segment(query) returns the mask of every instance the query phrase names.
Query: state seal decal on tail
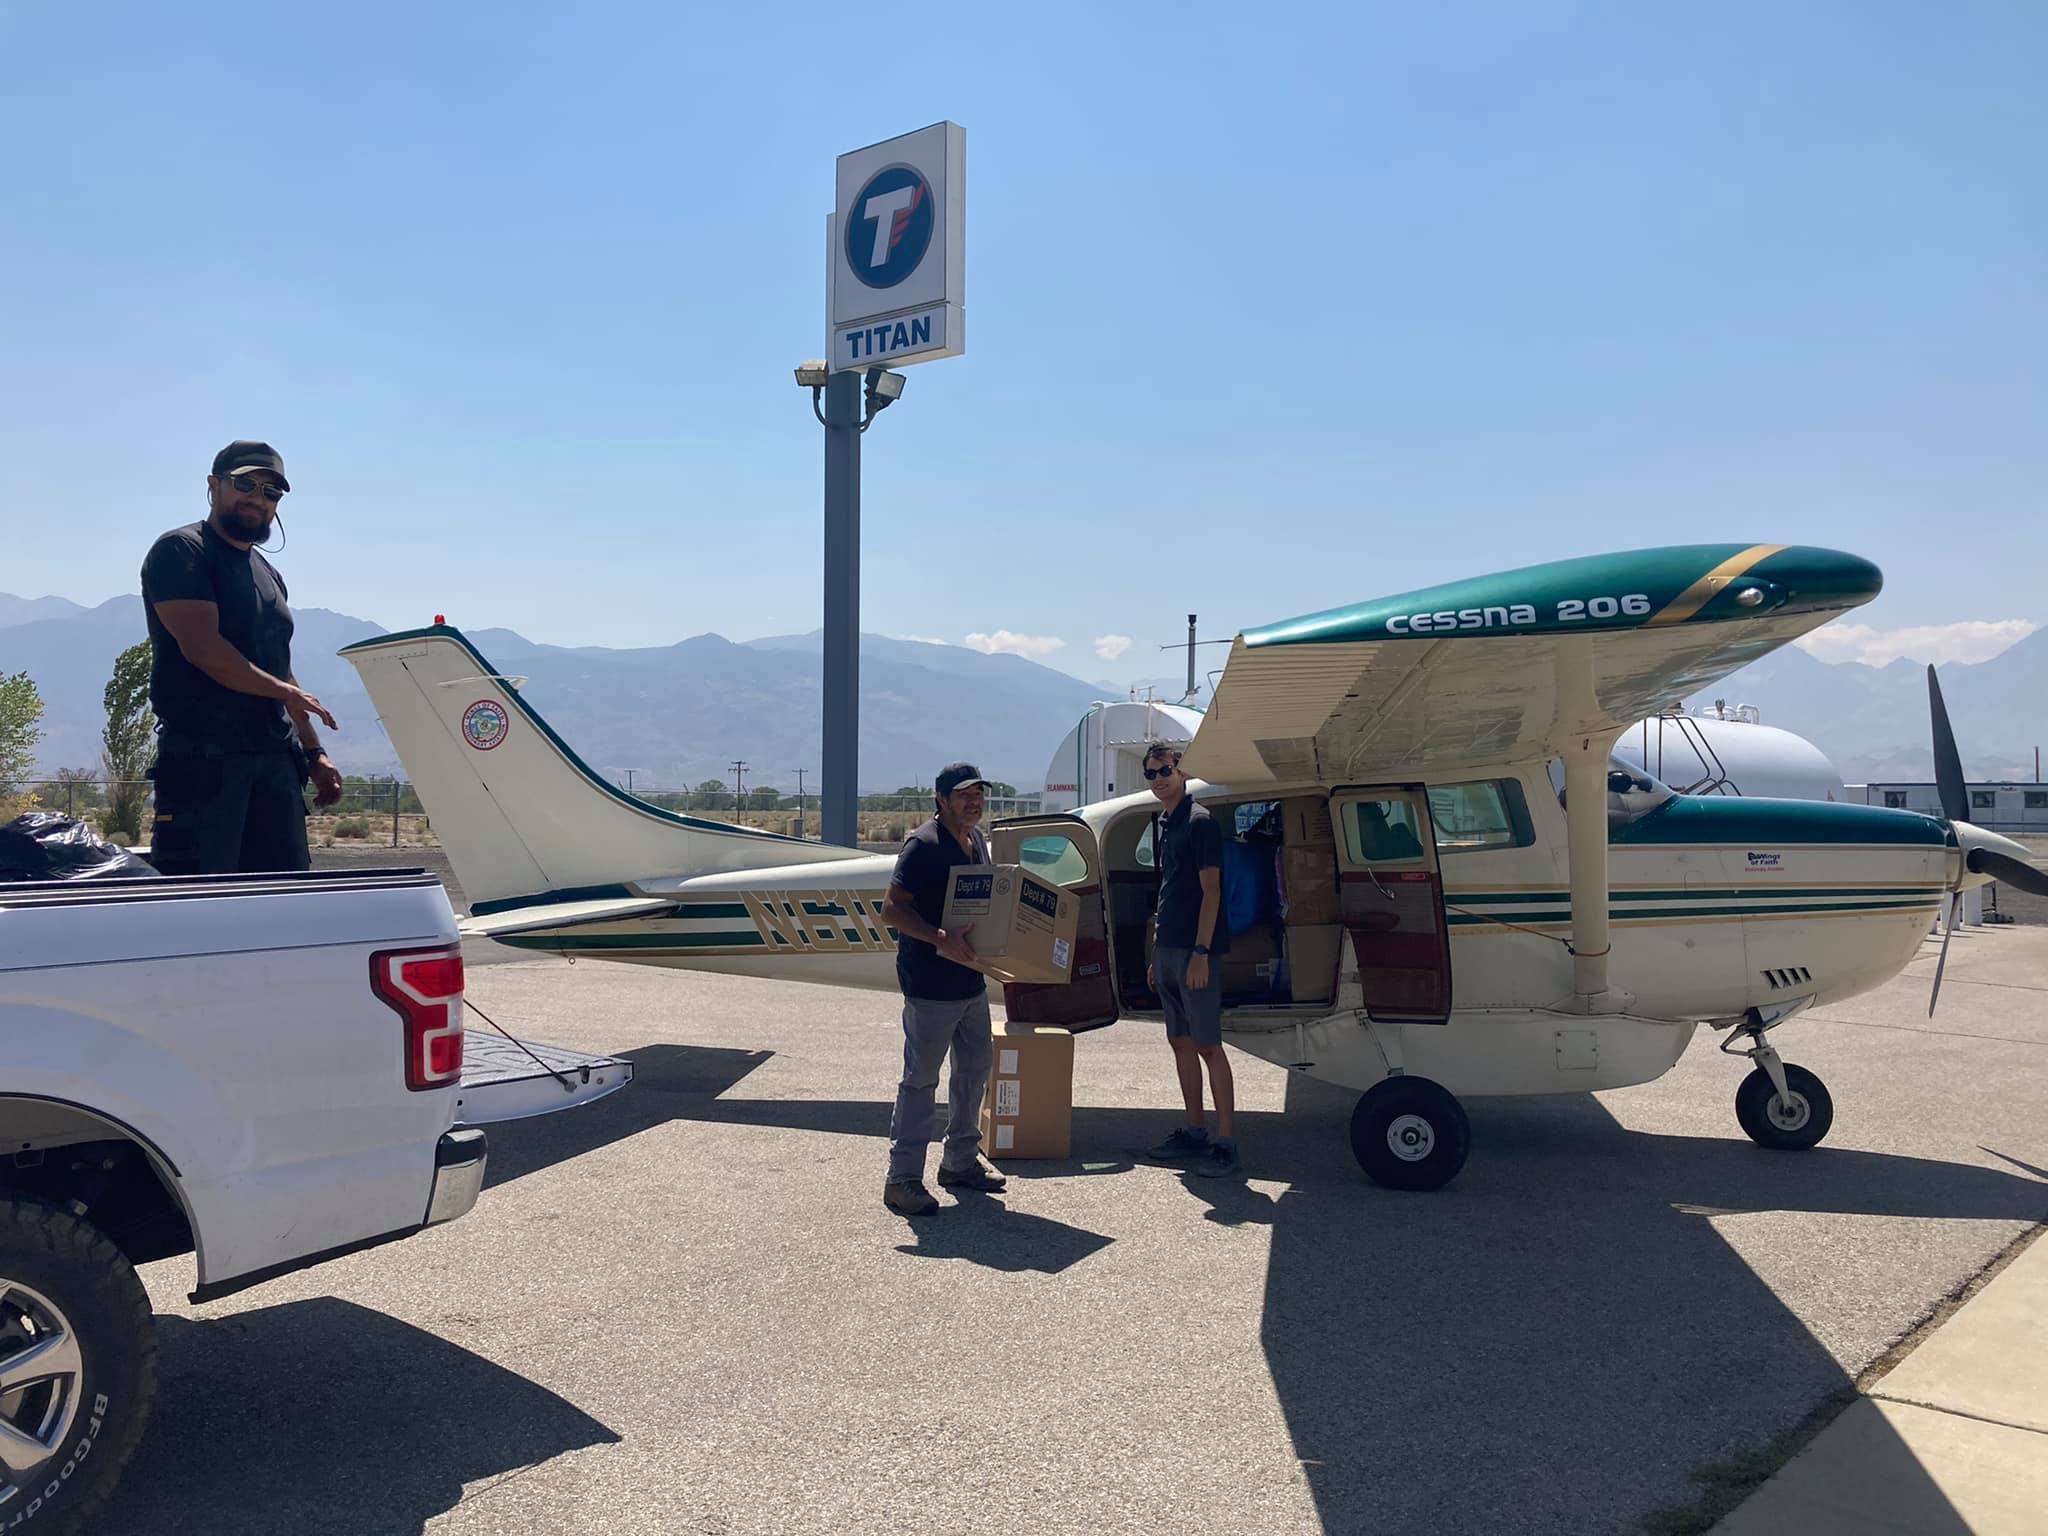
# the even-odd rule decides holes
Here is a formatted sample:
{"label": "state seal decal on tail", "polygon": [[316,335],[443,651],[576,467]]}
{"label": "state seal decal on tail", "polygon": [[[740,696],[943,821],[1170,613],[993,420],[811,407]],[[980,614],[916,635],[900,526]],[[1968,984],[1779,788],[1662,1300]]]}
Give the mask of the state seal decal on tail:
{"label": "state seal decal on tail", "polygon": [[481,751],[488,751],[500,745],[506,737],[509,726],[509,718],[504,706],[493,700],[479,700],[468,707],[462,718],[462,733],[472,747]]}

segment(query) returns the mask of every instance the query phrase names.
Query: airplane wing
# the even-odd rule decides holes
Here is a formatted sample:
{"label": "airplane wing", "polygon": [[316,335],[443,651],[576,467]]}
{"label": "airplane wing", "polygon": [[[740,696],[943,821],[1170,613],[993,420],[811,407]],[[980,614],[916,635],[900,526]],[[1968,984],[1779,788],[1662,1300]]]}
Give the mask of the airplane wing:
{"label": "airplane wing", "polygon": [[1732,544],[1678,547],[1560,561],[1287,620],[1237,636],[1214,698],[1182,763],[1189,775],[1239,788],[1274,781],[1342,783],[1546,759],[1567,739],[1612,732],[1668,706],[1877,594],[1883,581],[1875,565],[1852,555],[1799,546]]}
{"label": "airplane wing", "polygon": [[636,917],[672,909],[675,901],[651,897],[624,897],[599,899],[567,900],[520,906],[458,919],[458,929],[462,937],[496,938],[514,934]]}

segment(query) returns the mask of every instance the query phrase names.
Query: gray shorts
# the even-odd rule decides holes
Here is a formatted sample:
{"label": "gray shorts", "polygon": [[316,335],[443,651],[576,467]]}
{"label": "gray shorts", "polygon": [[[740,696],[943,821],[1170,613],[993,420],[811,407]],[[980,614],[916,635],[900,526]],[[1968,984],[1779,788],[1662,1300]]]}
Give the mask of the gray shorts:
{"label": "gray shorts", "polygon": [[1189,948],[1157,947],[1154,952],[1153,966],[1157,990],[1163,1004],[1168,1038],[1187,1036],[1198,1046],[1221,1046],[1221,962],[1215,956],[1210,959],[1209,985],[1197,991],[1186,986],[1186,971],[1194,952]]}

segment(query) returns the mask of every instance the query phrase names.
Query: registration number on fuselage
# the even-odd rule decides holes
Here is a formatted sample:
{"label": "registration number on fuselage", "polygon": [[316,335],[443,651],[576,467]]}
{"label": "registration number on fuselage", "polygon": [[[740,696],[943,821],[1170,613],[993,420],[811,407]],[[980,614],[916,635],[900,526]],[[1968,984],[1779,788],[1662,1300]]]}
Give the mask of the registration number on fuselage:
{"label": "registration number on fuselage", "polygon": [[[1389,618],[1384,626],[1389,634],[1402,635],[1536,626],[1540,622],[1537,604],[1520,603],[1398,615]],[[1618,596],[1599,596],[1583,599],[1565,599],[1555,603],[1551,623],[1566,624],[1647,616],[1653,607],[1647,594],[1635,593]]]}

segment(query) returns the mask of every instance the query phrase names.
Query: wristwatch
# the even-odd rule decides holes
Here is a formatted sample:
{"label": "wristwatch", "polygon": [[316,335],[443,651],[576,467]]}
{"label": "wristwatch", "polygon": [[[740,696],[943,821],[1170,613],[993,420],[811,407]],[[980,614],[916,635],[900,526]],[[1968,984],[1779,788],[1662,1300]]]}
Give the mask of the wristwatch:
{"label": "wristwatch", "polygon": [[1207,957],[1211,954],[1210,947],[1206,944],[1198,943],[1193,946],[1192,953],[1196,955]]}

